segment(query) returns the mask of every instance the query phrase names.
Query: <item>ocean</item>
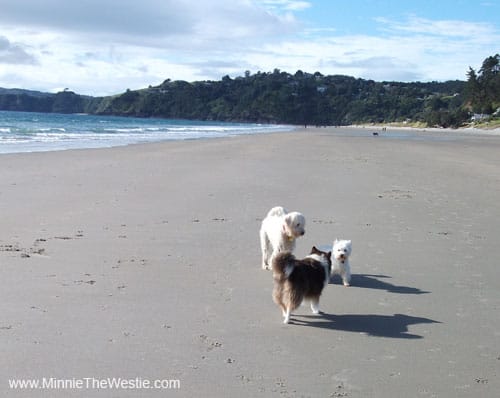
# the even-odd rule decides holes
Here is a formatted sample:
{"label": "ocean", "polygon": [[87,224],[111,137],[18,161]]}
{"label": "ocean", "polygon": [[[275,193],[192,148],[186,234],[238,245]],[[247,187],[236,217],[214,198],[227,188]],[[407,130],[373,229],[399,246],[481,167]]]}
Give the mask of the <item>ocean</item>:
{"label": "ocean", "polygon": [[141,143],[146,143],[170,140],[182,140],[225,137],[246,134],[258,134],[293,130],[293,126],[258,124],[193,121],[170,119],[121,117],[113,116],[103,116],[80,114],[61,114],[0,111],[0,154],[10,153],[52,151],[74,149],[113,147]]}

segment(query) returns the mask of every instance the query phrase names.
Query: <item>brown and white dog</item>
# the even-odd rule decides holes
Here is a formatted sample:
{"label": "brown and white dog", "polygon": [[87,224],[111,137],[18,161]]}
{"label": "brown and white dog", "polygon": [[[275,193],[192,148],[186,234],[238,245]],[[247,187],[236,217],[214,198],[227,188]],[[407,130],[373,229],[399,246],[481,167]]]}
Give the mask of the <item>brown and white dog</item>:
{"label": "brown and white dog", "polygon": [[303,300],[307,299],[311,301],[311,309],[314,314],[319,314],[319,300],[324,287],[328,284],[330,277],[332,263],[331,260],[331,252],[323,252],[313,247],[310,255],[303,259],[296,259],[294,255],[289,252],[278,253],[273,259],[272,265],[274,282],[273,297],[274,302],[282,309],[284,319],[284,323],[289,323],[291,312],[300,306]]}
{"label": "brown and white dog", "polygon": [[300,212],[287,212],[282,206],[278,206],[271,209],[268,213],[266,217],[262,222],[260,230],[260,239],[262,254],[262,269],[271,269],[272,258],[280,252],[292,252],[295,247],[295,239],[305,234],[305,218]]}

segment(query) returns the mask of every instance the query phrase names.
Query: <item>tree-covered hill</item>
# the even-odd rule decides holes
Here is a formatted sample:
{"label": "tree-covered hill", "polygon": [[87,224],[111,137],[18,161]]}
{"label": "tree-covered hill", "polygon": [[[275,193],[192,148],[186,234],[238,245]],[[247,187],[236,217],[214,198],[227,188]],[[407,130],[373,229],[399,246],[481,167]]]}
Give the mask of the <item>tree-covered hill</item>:
{"label": "tree-covered hill", "polygon": [[[89,111],[93,113],[132,116],[178,118],[208,120],[321,125],[343,125],[355,123],[404,121],[408,119],[419,120],[435,124],[443,121],[451,125],[454,114],[461,105],[465,82],[457,81],[442,83],[414,83],[378,82],[345,76],[324,76],[319,73],[310,74],[298,71],[294,75],[276,70],[269,73],[250,74],[232,79],[227,76],[220,81],[187,82],[167,80],[158,86],[136,91],[129,91],[119,96],[103,99],[97,108]],[[441,120],[431,120],[437,111]],[[442,113],[449,115],[449,122],[443,118]]]}
{"label": "tree-covered hill", "polygon": [[123,94],[107,97],[95,97],[81,96],[68,90],[55,94],[47,94],[0,89],[0,110],[13,110],[68,113],[82,113],[146,117],[176,118],[206,120],[319,125],[343,125],[359,123],[383,123],[407,121],[418,122],[434,125],[458,127],[468,119],[470,112],[479,110],[483,113],[492,113],[500,106],[499,93],[499,55],[487,58],[478,74],[470,68],[467,81],[432,82],[428,83],[378,82],[339,75],[325,76],[318,72],[313,74],[297,71],[294,75],[277,69],[272,72],[247,73],[233,79],[226,75],[219,81],[205,81],[191,82],[166,80],[158,86],[137,90],[128,90]]}

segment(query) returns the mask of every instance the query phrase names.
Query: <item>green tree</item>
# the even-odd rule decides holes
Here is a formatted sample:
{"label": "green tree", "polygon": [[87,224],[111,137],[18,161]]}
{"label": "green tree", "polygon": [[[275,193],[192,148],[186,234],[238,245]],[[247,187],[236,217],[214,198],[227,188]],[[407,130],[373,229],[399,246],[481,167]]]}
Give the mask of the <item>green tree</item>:
{"label": "green tree", "polygon": [[500,106],[500,57],[498,53],[497,55],[488,57],[484,60],[478,73],[475,72],[471,67],[467,74],[466,97],[472,111],[482,113],[490,114]]}

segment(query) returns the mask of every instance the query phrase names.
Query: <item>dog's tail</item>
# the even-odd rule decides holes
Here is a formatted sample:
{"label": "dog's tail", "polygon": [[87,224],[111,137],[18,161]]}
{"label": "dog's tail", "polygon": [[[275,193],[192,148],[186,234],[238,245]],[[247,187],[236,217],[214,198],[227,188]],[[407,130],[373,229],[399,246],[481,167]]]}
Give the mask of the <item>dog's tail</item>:
{"label": "dog's tail", "polygon": [[284,216],[287,212],[282,206],[277,206],[275,207],[274,207],[268,212],[267,217],[277,216],[278,217]]}
{"label": "dog's tail", "polygon": [[287,279],[293,271],[295,266],[296,259],[294,255],[290,252],[280,252],[273,258],[272,265],[273,274],[276,279],[281,280]]}

